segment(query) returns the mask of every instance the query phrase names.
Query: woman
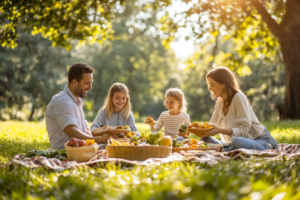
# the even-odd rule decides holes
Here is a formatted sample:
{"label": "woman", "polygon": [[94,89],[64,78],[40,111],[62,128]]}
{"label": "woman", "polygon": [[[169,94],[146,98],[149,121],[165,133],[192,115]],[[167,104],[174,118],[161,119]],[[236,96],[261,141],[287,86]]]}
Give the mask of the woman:
{"label": "woman", "polygon": [[[211,92],[212,99],[216,100],[215,110],[210,121],[214,128],[211,131],[204,133],[202,141],[209,143],[222,143],[225,151],[235,150],[241,148],[259,150],[273,149],[278,149],[277,143],[268,130],[260,123],[250,105],[246,96],[242,92],[239,87],[239,81],[231,71],[224,67],[219,67],[207,73],[206,78],[208,88]],[[213,137],[209,137],[215,135],[220,133],[221,141],[219,141]]]}

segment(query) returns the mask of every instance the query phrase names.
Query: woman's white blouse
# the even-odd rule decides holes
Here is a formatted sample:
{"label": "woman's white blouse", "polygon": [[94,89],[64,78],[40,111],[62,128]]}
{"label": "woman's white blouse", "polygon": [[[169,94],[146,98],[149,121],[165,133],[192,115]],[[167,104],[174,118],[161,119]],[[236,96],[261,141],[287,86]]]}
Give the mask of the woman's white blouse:
{"label": "woman's white blouse", "polygon": [[[231,136],[231,141],[229,141],[230,137],[226,137],[222,134],[221,138],[223,142],[230,142],[236,137],[243,137],[251,139],[255,139],[263,133],[265,127],[260,123],[252,109],[251,105],[250,105],[248,100],[244,94],[239,92],[234,95],[229,110],[225,117],[222,110],[223,106],[223,103],[221,98],[218,99],[216,103],[214,112],[212,118],[210,119],[210,123],[218,127],[222,126],[222,128],[231,128],[233,132]],[[222,123],[220,123],[222,119]]]}

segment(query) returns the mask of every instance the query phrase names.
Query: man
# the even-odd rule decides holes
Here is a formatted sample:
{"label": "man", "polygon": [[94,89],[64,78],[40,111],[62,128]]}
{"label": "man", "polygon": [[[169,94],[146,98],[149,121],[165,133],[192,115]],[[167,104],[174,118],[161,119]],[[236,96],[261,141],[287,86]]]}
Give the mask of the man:
{"label": "man", "polygon": [[92,89],[93,75],[93,68],[83,63],[74,63],[70,68],[68,74],[68,84],[63,91],[52,97],[52,98],[46,109],[46,127],[51,145],[51,149],[64,149],[64,145],[70,138],[74,137],[80,139],[95,139],[95,143],[106,143],[110,136],[106,135],[99,137],[94,137],[89,130],[87,121],[85,120],[85,116],[83,110],[83,106],[84,102],[80,99],[86,97],[89,90]]}

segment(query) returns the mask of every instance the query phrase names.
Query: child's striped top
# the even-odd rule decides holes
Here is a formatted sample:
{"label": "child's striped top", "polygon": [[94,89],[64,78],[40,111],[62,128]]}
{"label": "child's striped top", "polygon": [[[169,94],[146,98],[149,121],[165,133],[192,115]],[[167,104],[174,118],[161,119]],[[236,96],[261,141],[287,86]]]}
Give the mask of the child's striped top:
{"label": "child's striped top", "polygon": [[184,112],[182,112],[178,115],[170,115],[168,111],[163,111],[157,121],[157,124],[153,127],[155,127],[155,131],[158,131],[162,129],[162,127],[164,127],[164,131],[166,135],[168,135],[172,137],[178,133],[178,128],[179,130],[180,126],[187,123],[190,124],[190,117],[188,113]]}

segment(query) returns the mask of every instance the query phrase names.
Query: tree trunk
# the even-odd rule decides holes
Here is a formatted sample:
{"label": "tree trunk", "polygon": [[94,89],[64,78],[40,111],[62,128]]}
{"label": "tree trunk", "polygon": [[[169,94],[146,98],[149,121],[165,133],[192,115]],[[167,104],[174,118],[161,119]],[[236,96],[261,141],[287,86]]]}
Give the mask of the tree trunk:
{"label": "tree trunk", "polygon": [[250,0],[252,4],[257,10],[260,15],[269,28],[269,29],[275,36],[278,40],[280,45],[283,56],[285,67],[286,89],[284,102],[282,106],[277,106],[278,112],[279,110],[280,119],[300,119],[300,19],[299,15],[300,11],[300,0],[286,0],[286,11],[284,15],[280,24],[277,23],[267,11],[267,10],[259,0]]}
{"label": "tree trunk", "polygon": [[33,119],[33,117],[36,107],[34,103],[31,110],[31,113],[28,119],[28,121],[32,121]]}
{"label": "tree trunk", "polygon": [[280,44],[283,56],[285,67],[286,89],[284,102],[281,108],[279,108],[279,114],[281,112],[280,119],[300,119],[300,24],[298,20],[294,19],[294,20],[290,19],[287,23],[281,23],[281,34],[277,37]]}
{"label": "tree trunk", "polygon": [[218,28],[218,33],[215,39],[215,44],[213,48],[212,53],[213,58],[211,62],[209,63],[208,68],[209,69],[211,69],[213,66],[215,59],[218,49],[219,45],[219,38],[220,32]]}

